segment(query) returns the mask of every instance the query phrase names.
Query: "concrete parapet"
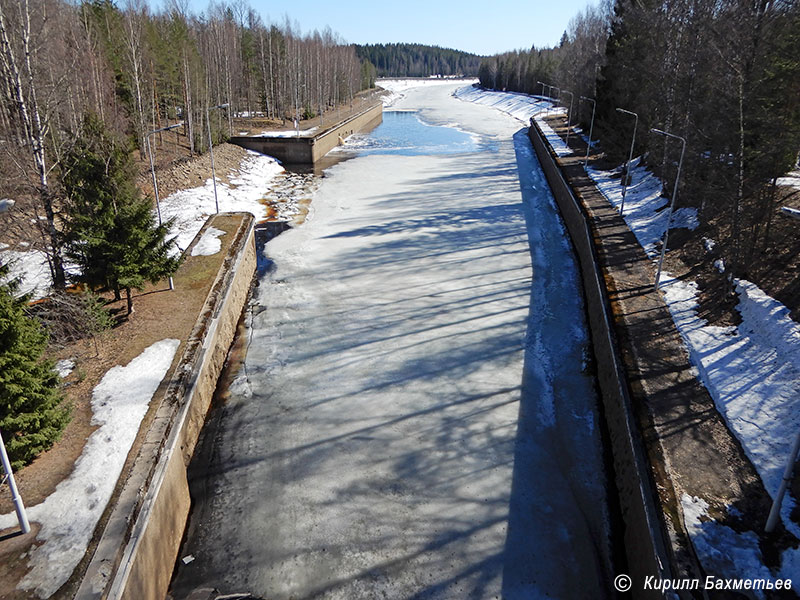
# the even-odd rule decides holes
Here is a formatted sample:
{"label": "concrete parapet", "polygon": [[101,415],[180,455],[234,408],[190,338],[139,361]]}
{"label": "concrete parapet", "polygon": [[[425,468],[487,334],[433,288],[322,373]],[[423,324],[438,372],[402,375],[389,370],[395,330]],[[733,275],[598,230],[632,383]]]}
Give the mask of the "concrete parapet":
{"label": "concrete parapet", "polygon": [[312,164],[318,161],[332,149],[341,143],[342,139],[354,133],[369,130],[381,122],[383,109],[382,104],[378,103],[370,106],[357,114],[337,124],[314,136],[308,137],[297,137],[239,136],[230,138],[229,142],[276,158],[285,164]]}
{"label": "concrete parapet", "polygon": [[[193,330],[136,460],[132,471],[120,494],[75,598],[82,600],[106,598],[157,599],[166,595],[190,509],[187,467],[206,417],[217,383],[235,334],[238,321],[245,305],[256,266],[254,219],[249,213],[235,213],[241,220]],[[204,229],[211,226],[216,218],[211,216]]]}
{"label": "concrete parapet", "polygon": [[[564,221],[579,261],[595,358],[597,363],[597,374],[612,451],[616,485],[624,526],[623,537],[628,573],[634,581],[643,581],[648,575],[662,580],[670,578],[670,563],[645,452],[632,407],[630,395],[613,325],[613,316],[601,268],[597,260],[592,231],[580,204],[562,174],[553,152],[536,124],[532,122],[529,135]],[[631,589],[636,598],[663,598],[661,592],[657,590]]]}

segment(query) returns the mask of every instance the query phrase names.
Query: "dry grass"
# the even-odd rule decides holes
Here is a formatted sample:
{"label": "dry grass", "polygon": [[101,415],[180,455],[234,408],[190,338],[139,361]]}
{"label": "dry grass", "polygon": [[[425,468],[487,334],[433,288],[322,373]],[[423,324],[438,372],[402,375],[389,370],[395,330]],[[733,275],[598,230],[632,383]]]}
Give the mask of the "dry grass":
{"label": "dry grass", "polygon": [[[152,344],[166,338],[181,339],[171,371],[180,359],[186,340],[195,324],[226,252],[240,224],[239,217],[223,216],[215,218],[213,226],[226,232],[221,238],[223,249],[213,256],[188,256],[174,277],[175,290],[171,292],[165,282],[149,287],[134,295],[134,314],[125,317],[125,299],[108,305],[119,317],[118,325],[98,339],[97,352],[91,339],[76,343],[59,351],[53,358],[73,358],[76,363],[75,369],[65,380],[66,401],[72,406],[73,416],[62,437],[50,451],[44,453],[31,464],[17,473],[17,482],[27,507],[38,504],[54,491],[59,482],[69,475],[88,438],[96,428],[91,422],[91,391],[110,368],[116,365],[125,365]],[[26,572],[26,553],[34,542],[36,527],[33,532],[25,536],[13,537],[0,540],[0,597],[12,599],[33,597],[28,594],[15,590],[16,584]],[[140,429],[140,438],[153,418],[158,402],[153,401]],[[4,493],[0,497],[0,513],[14,511],[9,495]],[[159,398],[167,386],[163,381],[154,398]],[[128,464],[139,447],[138,441],[134,445]]]}

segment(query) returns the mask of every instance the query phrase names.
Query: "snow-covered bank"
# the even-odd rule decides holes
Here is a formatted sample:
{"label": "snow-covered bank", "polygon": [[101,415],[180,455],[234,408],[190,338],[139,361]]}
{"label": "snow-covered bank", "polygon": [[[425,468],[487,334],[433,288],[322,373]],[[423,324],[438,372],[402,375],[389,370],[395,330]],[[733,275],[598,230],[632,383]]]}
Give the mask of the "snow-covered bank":
{"label": "snow-covered bank", "polygon": [[[623,218],[647,254],[652,258],[657,257],[660,251],[661,241],[666,230],[669,213],[666,209],[670,201],[663,193],[663,185],[659,179],[640,163],[640,157],[631,162],[630,183],[625,194]],[[622,167],[609,171],[605,171],[588,167],[587,172],[608,201],[619,210],[623,202],[623,190],[621,185]],[[687,228],[693,230],[699,225],[697,210],[691,207],[677,207],[673,213],[669,228]]]}
{"label": "snow-covered bank", "polygon": [[[220,212],[233,211],[251,212],[258,220],[266,218],[267,208],[261,201],[269,192],[271,179],[284,171],[279,162],[271,157],[248,151],[248,155],[239,168],[238,172],[229,176],[230,184],[222,182],[217,174],[217,195]],[[213,183],[210,177],[204,185],[174,193],[160,200],[162,220],[175,219],[168,236],[175,239],[177,246],[176,252],[185,250],[200,230],[208,217],[216,212]],[[10,277],[20,280],[20,294],[30,294],[34,300],[47,296],[53,283],[46,254],[41,250],[6,249],[0,244],[0,262],[9,265]]]}
{"label": "snow-covered bank", "polygon": [[[241,164],[236,175],[229,178],[230,184],[222,182],[217,178],[216,189],[220,212],[250,212],[259,220],[266,218],[266,207],[261,201],[268,193],[270,180],[283,171],[278,161],[271,157],[248,150],[248,156]],[[208,217],[216,212],[213,181],[209,178],[203,186],[177,192],[161,200],[161,212],[163,220],[174,219],[170,232],[180,250],[185,250],[200,230]]]}
{"label": "snow-covered bank", "polygon": [[[712,326],[698,316],[697,285],[688,279],[678,280],[666,273],[660,286],[675,323],[701,379],[731,430],[741,443],[760,476],[768,493],[774,496],[790,453],[791,443],[800,426],[800,326],[790,318],[788,309],[747,280],[737,280],[738,309],[743,321],[736,327]],[[800,551],[785,551],[779,571],[770,574],[764,565],[757,534],[750,532],[738,533],[716,521],[708,513],[708,503],[702,498],[686,496],[680,500],[687,529],[703,565],[711,572],[732,577],[789,577],[800,581]],[[664,197],[661,182],[636,159],[631,168],[632,180],[625,196],[624,219],[649,257],[656,258],[667,225],[668,198]],[[540,117],[536,99],[514,94],[467,88],[456,93],[459,98],[493,106],[522,120],[534,117],[557,153],[562,156],[570,153],[563,140],[551,131]],[[588,173],[611,204],[619,208],[622,204],[621,167],[609,172],[588,168]],[[696,209],[679,206],[673,215],[671,227],[695,228],[699,224]],[[800,538],[800,527],[789,519],[797,500],[786,497],[781,515],[787,529]],[[714,245],[713,240],[705,240],[709,253]],[[736,515],[736,507],[726,507],[730,515]],[[718,268],[724,270],[723,261],[717,261]]]}
{"label": "snow-covered bank", "polygon": [[[180,341],[172,339],[165,339],[150,346],[126,366],[117,366],[109,370],[92,392],[93,425],[99,426],[89,438],[72,472],[45,501],[27,509],[29,520],[42,525],[36,540],[41,543],[31,551],[28,564],[31,569],[19,585],[19,589],[32,590],[41,598],[50,597],[64,584],[82,559],[97,524],[108,503],[152,397],[171,364]],[[0,516],[0,529],[15,527],[17,518],[15,512]]]}
{"label": "snow-covered bank", "polygon": [[428,79],[379,79],[375,82],[377,86],[385,89],[390,93],[381,97],[385,108],[394,107],[400,99],[404,97],[409,90],[424,87],[446,85],[452,86],[455,81],[465,84],[471,84],[478,81],[475,79],[465,79],[459,80],[439,78],[430,78]]}

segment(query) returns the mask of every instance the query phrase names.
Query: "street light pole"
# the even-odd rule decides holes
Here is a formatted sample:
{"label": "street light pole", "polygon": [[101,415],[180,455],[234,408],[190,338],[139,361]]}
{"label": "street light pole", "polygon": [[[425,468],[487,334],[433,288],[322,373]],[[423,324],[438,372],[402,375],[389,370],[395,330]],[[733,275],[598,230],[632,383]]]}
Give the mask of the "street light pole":
{"label": "street light pole", "polygon": [[[183,121],[175,124],[151,131],[146,137],[147,146],[153,182],[153,187],[157,210],[158,220],[159,226],[162,225],[162,218],[160,210],[160,205],[156,174],[154,167],[154,163],[152,150],[150,142],[150,137],[156,133],[177,128],[183,125]],[[169,277],[169,289],[174,291],[174,281],[171,274]]]}
{"label": "street light pole", "polygon": [[682,146],[680,158],[671,202],[663,241],[659,260],[657,270],[656,278],[654,287],[657,292],[658,289],[663,261],[668,241],[669,230],[678,192],[678,188],[686,144],[685,138],[657,129],[652,128],[651,132],[663,135],[677,139],[682,142]]}
{"label": "street light pole", "polygon": [[541,85],[542,87],[542,92],[541,94],[543,98],[544,96],[544,89],[546,85],[545,83],[541,81],[537,81],[536,83]]}
{"label": "street light pole", "polygon": [[5,476],[4,481],[7,481],[11,490],[12,499],[22,533],[26,534],[30,532],[30,526],[22,499],[18,491],[8,455],[1,434],[0,435],[0,460]]}
{"label": "street light pole", "polygon": [[628,181],[630,178],[630,166],[635,142],[636,132],[638,125],[638,114],[618,107],[615,111],[622,113],[632,115],[635,117],[635,121],[629,155],[626,165],[626,170],[623,185],[623,191],[622,200],[620,208],[620,215],[623,215],[625,199],[628,185]]}
{"label": "street light pole", "polygon": [[206,110],[208,134],[209,140],[209,149],[211,161],[212,178],[215,202],[216,213],[219,213],[219,208],[217,190],[216,184],[215,167],[213,149],[213,142],[211,133],[209,111],[216,109],[221,109],[229,107],[229,103],[217,105]]}
{"label": "street light pole", "polygon": [[549,101],[546,110],[546,117],[549,117],[549,115],[552,105],[552,92],[553,86],[548,84],[545,86],[548,88],[547,97]]}
{"label": "street light pole", "polygon": [[569,94],[571,98],[569,107],[568,112],[567,132],[566,143],[568,149],[569,147],[570,130],[571,120],[571,114],[573,105],[574,95],[573,93],[567,90],[563,90],[563,93]]}
{"label": "street light pole", "polygon": [[146,139],[149,159],[153,183],[154,194],[157,207],[157,212],[159,225],[162,225],[162,218],[160,208],[158,189],[156,176],[154,166],[153,154],[150,142],[150,137],[156,133],[174,129],[183,125],[183,121],[176,124],[154,130],[147,134]]}
{"label": "street light pole", "polygon": [[588,164],[588,160],[591,147],[591,141],[593,130],[593,124],[595,115],[596,101],[592,98],[581,96],[580,95],[580,99],[585,101],[592,102],[593,109],[592,110],[592,114],[590,126],[589,138],[587,144],[587,151],[584,166],[586,168]]}

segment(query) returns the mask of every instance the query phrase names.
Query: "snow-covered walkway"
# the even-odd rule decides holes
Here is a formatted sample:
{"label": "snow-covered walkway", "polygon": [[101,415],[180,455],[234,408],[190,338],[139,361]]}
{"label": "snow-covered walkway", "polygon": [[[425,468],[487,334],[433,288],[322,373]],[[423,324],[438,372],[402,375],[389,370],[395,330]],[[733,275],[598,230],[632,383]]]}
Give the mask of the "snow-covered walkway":
{"label": "snow-covered walkway", "polygon": [[480,137],[479,152],[430,156],[365,156],[341,163],[326,173],[306,224],[275,239],[266,246],[276,268],[261,281],[250,315],[247,354],[243,368],[205,441],[211,463],[196,466],[195,488],[201,494],[184,551],[195,559],[180,568],[172,593],[177,597],[200,585],[276,599],[321,597],[330,598],[603,598],[609,551],[603,470],[592,381],[583,371],[587,341],[575,266],[548,189],[518,121],[495,111],[451,98],[457,84],[405,89],[397,108],[416,108],[431,124],[453,124]]}

